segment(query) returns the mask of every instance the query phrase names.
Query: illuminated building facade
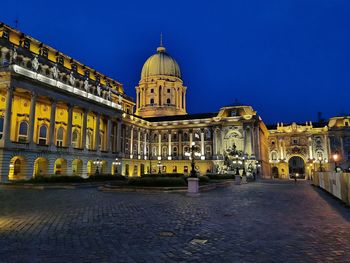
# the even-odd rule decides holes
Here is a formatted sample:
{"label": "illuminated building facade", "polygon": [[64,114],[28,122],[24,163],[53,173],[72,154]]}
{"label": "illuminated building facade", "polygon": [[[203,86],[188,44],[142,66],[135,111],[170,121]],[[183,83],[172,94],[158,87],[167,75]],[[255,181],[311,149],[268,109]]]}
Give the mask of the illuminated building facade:
{"label": "illuminated building facade", "polygon": [[335,170],[335,166],[339,167],[343,170],[349,170],[350,162],[350,116],[332,117],[328,122],[322,121],[316,123],[308,122],[304,124],[298,124],[294,123],[287,125],[280,123],[275,126],[268,126],[269,130],[268,146],[269,150],[269,160],[271,168],[271,176],[278,178],[288,179],[298,174],[300,178],[311,178],[313,171],[324,171]]}
{"label": "illuminated building facade", "polygon": [[[182,173],[189,174],[191,168],[189,156],[190,147],[194,144],[197,152],[196,169],[202,175],[208,172],[221,173],[236,172],[229,159],[231,152],[239,153],[246,173],[269,177],[272,173],[281,178],[288,178],[291,172],[302,172],[302,167],[315,170],[319,159],[325,169],[329,169],[330,156],[335,152],[339,153],[339,162],[345,169],[350,156],[350,142],[349,117],[332,118],[328,124],[282,125],[267,128],[258,114],[251,106],[237,103],[223,107],[217,113],[187,114],[186,105],[186,88],[182,80],[180,68],[176,61],[166,51],[165,47],[161,44],[156,53],[146,60],[141,72],[141,77],[136,89],[136,103],[125,93],[122,85],[117,81],[2,23],[0,29],[0,167],[1,181],[27,179],[41,175],[76,175],[86,177],[97,172],[105,174],[121,174],[127,176],[138,176],[144,173]],[[288,164],[296,160],[293,167]]]}

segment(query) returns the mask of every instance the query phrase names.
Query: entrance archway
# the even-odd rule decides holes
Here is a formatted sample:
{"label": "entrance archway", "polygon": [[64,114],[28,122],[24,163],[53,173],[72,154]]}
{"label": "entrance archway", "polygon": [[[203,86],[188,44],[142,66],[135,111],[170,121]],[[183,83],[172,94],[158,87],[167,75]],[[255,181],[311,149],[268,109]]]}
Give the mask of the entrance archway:
{"label": "entrance archway", "polygon": [[297,175],[298,179],[305,179],[305,163],[303,159],[299,156],[294,156],[290,158],[288,162],[289,168],[289,177],[292,178]]}
{"label": "entrance archway", "polygon": [[21,156],[16,156],[11,159],[9,167],[9,180],[16,180],[25,179],[26,177],[26,160]]}
{"label": "entrance archway", "polygon": [[65,159],[61,158],[60,158],[56,160],[54,166],[54,174],[57,175],[67,175],[67,161]]}
{"label": "entrance archway", "polygon": [[73,176],[82,176],[83,164],[82,160],[78,159],[76,159],[72,161],[72,172]]}
{"label": "entrance archway", "polygon": [[48,161],[47,159],[43,157],[40,157],[36,159],[34,163],[34,177],[39,176],[49,175],[48,174]]}

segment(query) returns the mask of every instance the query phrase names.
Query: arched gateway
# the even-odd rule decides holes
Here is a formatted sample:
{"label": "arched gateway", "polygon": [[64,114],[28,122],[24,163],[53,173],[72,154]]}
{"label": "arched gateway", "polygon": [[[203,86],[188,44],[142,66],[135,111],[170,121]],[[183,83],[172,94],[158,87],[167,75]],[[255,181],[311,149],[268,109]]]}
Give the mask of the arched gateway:
{"label": "arched gateway", "polygon": [[298,179],[305,179],[305,163],[303,159],[299,156],[294,156],[290,158],[288,162],[289,168],[289,176],[292,180],[296,174]]}

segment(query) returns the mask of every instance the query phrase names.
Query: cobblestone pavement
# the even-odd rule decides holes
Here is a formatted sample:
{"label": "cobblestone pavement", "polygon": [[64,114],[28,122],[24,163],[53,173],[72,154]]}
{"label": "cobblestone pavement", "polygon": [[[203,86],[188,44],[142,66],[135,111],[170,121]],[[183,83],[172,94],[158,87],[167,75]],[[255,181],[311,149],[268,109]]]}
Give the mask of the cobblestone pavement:
{"label": "cobblestone pavement", "polygon": [[199,198],[189,198],[182,194],[108,193],[99,192],[95,189],[58,190],[0,190],[0,262],[350,262],[350,210],[331,196],[307,183],[277,182],[262,181],[260,182],[202,193]]}

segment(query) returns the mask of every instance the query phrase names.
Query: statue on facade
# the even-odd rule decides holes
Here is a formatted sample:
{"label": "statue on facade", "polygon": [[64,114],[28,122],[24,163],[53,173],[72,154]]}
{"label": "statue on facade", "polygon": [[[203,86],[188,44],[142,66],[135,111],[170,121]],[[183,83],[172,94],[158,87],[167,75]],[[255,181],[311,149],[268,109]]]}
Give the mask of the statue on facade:
{"label": "statue on facade", "polygon": [[89,82],[87,77],[84,82],[84,90],[87,92],[89,92]]}
{"label": "statue on facade", "polygon": [[101,96],[101,89],[100,85],[97,85],[97,92],[98,96]]}
{"label": "statue on facade", "polygon": [[39,63],[37,55],[36,54],[32,60],[32,67],[34,71],[38,71],[39,67]]}
{"label": "statue on facade", "polygon": [[56,63],[52,69],[53,78],[57,80],[59,75],[59,73]]}
{"label": "statue on facade", "polygon": [[17,51],[17,50],[14,46],[12,53],[12,63],[15,64],[17,59],[17,54],[18,56]]}
{"label": "statue on facade", "polygon": [[72,86],[76,85],[75,84],[75,77],[73,76],[73,72],[71,72],[69,78],[69,82],[71,85]]}
{"label": "statue on facade", "polygon": [[111,101],[112,96],[111,95],[111,89],[108,90],[108,95],[107,99]]}
{"label": "statue on facade", "polygon": [[122,102],[122,98],[120,94],[118,97],[118,101],[120,105]]}

